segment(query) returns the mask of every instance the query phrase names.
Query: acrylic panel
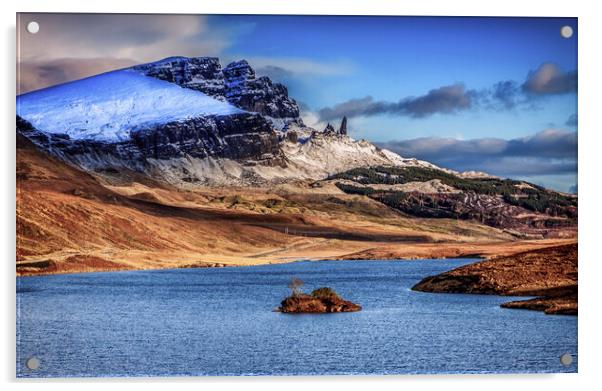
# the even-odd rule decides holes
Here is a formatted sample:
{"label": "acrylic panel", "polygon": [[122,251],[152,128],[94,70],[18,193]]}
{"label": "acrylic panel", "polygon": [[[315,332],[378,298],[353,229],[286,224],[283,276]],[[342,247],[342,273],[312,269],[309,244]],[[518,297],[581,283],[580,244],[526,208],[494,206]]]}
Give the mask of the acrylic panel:
{"label": "acrylic panel", "polygon": [[344,375],[577,372],[577,213],[577,18],[539,18],[246,15],[187,15],[22,13],[17,15],[16,186],[17,377],[225,376],[234,375]]}

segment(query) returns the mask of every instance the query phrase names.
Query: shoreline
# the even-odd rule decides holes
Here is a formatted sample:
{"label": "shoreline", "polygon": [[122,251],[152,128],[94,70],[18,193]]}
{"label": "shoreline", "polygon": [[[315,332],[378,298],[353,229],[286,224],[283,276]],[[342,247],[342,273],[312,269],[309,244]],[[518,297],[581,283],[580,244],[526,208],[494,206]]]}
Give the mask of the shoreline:
{"label": "shoreline", "polygon": [[[400,244],[384,243],[344,243],[329,241],[314,244],[310,249],[283,248],[271,250],[273,256],[258,257],[254,254],[246,254],[239,256],[230,256],[207,254],[196,255],[194,259],[178,258],[178,254],[157,254],[149,259],[148,254],[140,253],[118,254],[111,260],[88,254],[68,254],[59,260],[50,256],[44,260],[21,261],[17,263],[16,277],[68,274],[146,270],[173,270],[189,268],[208,268],[239,267],[290,263],[304,261],[362,261],[378,260],[407,261],[433,259],[471,258],[476,262],[520,253],[525,251],[549,248],[565,244],[577,243],[573,240],[539,240],[533,241],[457,243],[404,243]],[[336,246],[346,245],[348,250],[344,251],[337,250]],[[34,267],[43,262],[49,267],[43,268]],[[97,259],[101,261],[89,263],[83,262]],[[141,261],[137,263],[136,258],[140,257]]]}
{"label": "shoreline", "polygon": [[188,269],[213,269],[258,267],[272,265],[283,265],[301,262],[309,262],[313,263],[328,262],[359,262],[364,261],[369,262],[373,261],[376,262],[380,261],[389,262],[409,262],[433,260],[440,260],[469,259],[478,262],[486,259],[481,256],[456,256],[450,257],[431,258],[427,257],[423,258],[401,258],[379,259],[307,259],[297,259],[281,262],[270,262],[251,264],[231,264],[220,266],[214,266],[210,265],[206,266],[200,266],[165,267],[138,269],[134,268],[130,269],[104,270],[55,272],[45,273],[23,274],[17,274],[15,278],[39,277],[82,274],[109,273],[135,272],[156,271],[172,271]]}

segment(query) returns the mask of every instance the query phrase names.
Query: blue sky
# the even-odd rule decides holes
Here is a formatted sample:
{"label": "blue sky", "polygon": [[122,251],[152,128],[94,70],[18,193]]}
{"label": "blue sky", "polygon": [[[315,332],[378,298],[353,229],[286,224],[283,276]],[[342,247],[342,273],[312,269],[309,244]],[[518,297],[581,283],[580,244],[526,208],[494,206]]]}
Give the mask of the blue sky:
{"label": "blue sky", "polygon": [[[245,58],[261,73],[288,86],[290,95],[302,104],[304,120],[309,124],[322,128],[327,121],[338,122],[344,114],[348,116],[351,135],[356,138],[365,138],[405,155],[410,154],[458,169],[488,170],[496,175],[522,178],[565,191],[576,184],[577,42],[577,21],[573,18],[474,18],[286,16],[100,15],[28,14],[39,19],[46,38],[24,37],[21,62],[35,65],[56,79],[39,81],[37,86],[80,77],[110,68],[176,55],[220,57],[224,66],[228,61]],[[571,25],[575,34],[569,40],[560,36],[560,28]],[[487,149],[492,143],[475,142],[484,139],[498,140],[495,152]],[[548,149],[535,150],[513,149],[516,144]],[[60,72],[48,72],[51,63],[60,68]],[[463,151],[460,157],[452,155],[459,150]],[[39,70],[31,78],[41,77]]]}
{"label": "blue sky", "polygon": [[[233,58],[243,57],[290,58],[310,59],[318,63],[342,65],[340,73],[324,74],[298,74],[289,87],[291,95],[315,109],[352,98],[369,95],[384,100],[395,100],[405,96],[422,95],[432,88],[460,82],[471,88],[486,88],[501,80],[524,81],[529,71],[546,62],[552,62],[567,70],[574,70],[577,66],[576,36],[570,39],[563,39],[559,33],[560,27],[566,25],[576,26],[574,19],[494,18],[331,17],[318,17],[242,16],[236,22],[249,25],[248,29],[224,54]],[[564,122],[576,109],[575,95],[550,98],[535,115],[521,116],[514,112],[496,118],[496,127],[508,125],[507,136],[513,136],[533,132],[533,127],[542,127],[554,122]],[[483,115],[472,115],[470,125],[465,124],[462,118],[437,118],[419,121],[405,120],[414,136],[425,136],[419,128],[430,128],[433,134],[456,134],[461,130],[468,136],[481,136],[491,124]],[[214,24],[232,24],[231,17],[215,17]],[[462,129],[450,130],[447,124],[450,120]],[[397,134],[402,129],[394,129],[385,121],[386,129]]]}
{"label": "blue sky", "polygon": [[[249,27],[224,54],[238,58],[302,59],[341,68],[339,72],[313,72],[309,69],[271,71],[263,69],[266,74],[288,85],[292,96],[305,104],[312,113],[343,102],[368,96],[378,101],[395,102],[408,97],[419,97],[438,87],[459,84],[470,90],[487,90],[501,81],[515,81],[519,86],[527,80],[529,73],[535,71],[543,64],[554,64],[564,72],[577,70],[577,23],[573,18],[437,18],[395,17],[313,17],[245,16],[236,21]],[[353,136],[383,143],[398,140],[434,137],[464,140],[486,138],[517,139],[530,137],[547,129],[576,132],[576,125],[567,125],[568,118],[577,112],[576,90],[563,93],[538,94],[527,98],[529,102],[510,108],[477,107],[450,113],[437,113],[419,118],[391,113],[350,118],[349,125]],[[521,165],[539,166],[539,171],[535,169],[520,171],[494,167],[495,174],[518,176],[566,191],[576,183],[576,172],[558,171],[558,162],[576,158],[576,146],[569,144],[575,151],[575,157],[560,156],[548,167],[543,167],[537,156],[522,157]],[[443,161],[457,168],[469,168],[453,159],[438,159],[435,154],[424,154],[432,159]],[[560,36],[560,27],[570,25],[576,33],[569,40]],[[474,169],[493,168],[491,163]],[[223,18],[217,17],[215,23],[224,24]],[[226,16],[226,24],[232,20]]]}

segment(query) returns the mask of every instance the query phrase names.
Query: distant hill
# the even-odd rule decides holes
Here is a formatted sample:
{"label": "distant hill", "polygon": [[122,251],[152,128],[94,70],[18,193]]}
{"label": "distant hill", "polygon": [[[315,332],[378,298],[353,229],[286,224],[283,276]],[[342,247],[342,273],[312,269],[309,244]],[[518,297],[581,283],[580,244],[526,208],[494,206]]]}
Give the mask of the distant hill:
{"label": "distant hill", "polygon": [[364,195],[405,213],[418,217],[474,220],[490,226],[501,228],[517,236],[530,237],[570,236],[577,226],[577,211],[578,201],[576,196],[559,193],[524,181],[486,177],[463,177],[439,169],[420,167],[399,167],[379,166],[377,167],[358,168],[332,175],[328,179],[335,182],[336,186],[346,193]]}

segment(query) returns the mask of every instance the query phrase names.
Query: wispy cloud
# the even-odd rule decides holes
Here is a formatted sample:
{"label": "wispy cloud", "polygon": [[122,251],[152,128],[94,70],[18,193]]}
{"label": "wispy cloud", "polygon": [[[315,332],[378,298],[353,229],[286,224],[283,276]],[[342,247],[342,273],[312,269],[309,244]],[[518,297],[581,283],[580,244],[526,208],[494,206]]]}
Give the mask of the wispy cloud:
{"label": "wispy cloud", "polygon": [[[518,84],[514,81],[510,80],[506,80],[494,84],[490,93],[491,99],[493,103],[494,108],[508,109],[512,109],[516,107],[519,103]],[[496,106],[497,103],[501,106]]]}
{"label": "wispy cloud", "polygon": [[466,140],[460,140],[452,138],[429,137],[408,140],[379,143],[379,146],[393,151],[405,157],[415,157],[429,161],[442,166],[462,171],[467,170],[482,170],[496,175],[505,176],[557,175],[577,172],[577,132],[554,129],[548,129],[526,137],[507,140],[498,138],[486,138]]}
{"label": "wispy cloud", "polygon": [[518,107],[529,109],[537,108],[537,101],[548,95],[557,95],[575,92],[577,85],[577,71],[565,72],[554,63],[543,63],[540,67],[528,73],[526,79],[522,84],[512,80],[505,80],[495,83],[490,88],[476,89],[468,89],[461,83],[457,83],[432,89],[424,95],[416,97],[405,97],[396,102],[380,101],[368,96],[361,98],[354,98],[330,107],[324,107],[317,112],[322,121],[332,120],[344,116],[351,117],[385,115],[405,116],[415,118],[422,118],[437,114],[452,114],[473,109],[494,110],[498,111],[507,110],[512,110]]}
{"label": "wispy cloud", "polygon": [[[21,33],[20,60],[45,60],[61,58],[99,58],[103,57],[132,59],[138,61],[149,61],[173,55],[196,55],[207,52],[219,52],[228,45],[227,38],[210,27],[208,16],[190,15],[111,14],[21,14]],[[38,34],[28,34],[24,29],[28,20],[36,20],[41,26]]]}
{"label": "wispy cloud", "polygon": [[353,64],[348,61],[343,60],[323,61],[319,61],[307,58],[285,57],[265,57],[247,56],[247,61],[256,69],[258,73],[273,73],[286,74],[287,76],[300,75],[334,76],[341,75],[346,75],[352,73],[354,69]]}
{"label": "wispy cloud", "polygon": [[438,113],[453,113],[471,108],[477,92],[470,90],[466,90],[463,84],[453,84],[428,91],[428,93],[422,96],[405,98],[397,102],[375,101],[370,95],[363,98],[354,99],[329,107],[319,110],[319,117],[323,120],[329,120],[341,118],[345,116],[351,117],[368,116],[387,114],[408,116],[418,118],[429,116]]}
{"label": "wispy cloud", "polygon": [[[190,56],[219,56],[231,43],[240,28],[229,29],[222,26],[212,26],[210,16],[194,15],[107,14],[20,14],[19,32],[20,36],[19,56],[20,72],[19,88],[22,92],[72,80],[136,63],[148,62],[175,55]],[[33,19],[40,24],[40,31],[36,34],[30,34],[25,31],[26,24]]]}
{"label": "wispy cloud", "polygon": [[17,86],[19,94],[46,87],[72,80],[79,79],[105,72],[134,65],[136,61],[128,59],[108,58],[91,58],[87,59],[75,58],[65,58],[45,61],[24,61],[19,64],[19,82]]}

